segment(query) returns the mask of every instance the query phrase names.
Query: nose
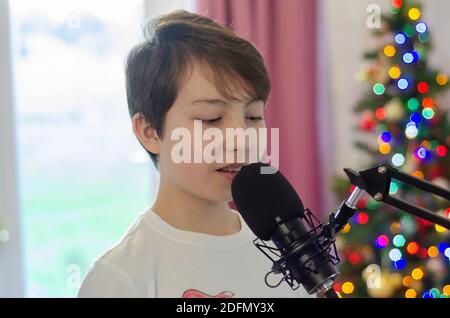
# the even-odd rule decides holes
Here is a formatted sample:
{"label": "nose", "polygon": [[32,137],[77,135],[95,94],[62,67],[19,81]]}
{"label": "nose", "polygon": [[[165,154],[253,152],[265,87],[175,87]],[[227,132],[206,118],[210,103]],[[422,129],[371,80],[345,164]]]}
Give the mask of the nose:
{"label": "nose", "polygon": [[240,113],[241,114],[235,114],[229,118],[229,120],[225,126],[226,126],[224,133],[224,141],[225,145],[224,146],[227,158],[227,163],[230,158],[233,158],[233,163],[240,162],[238,163],[245,162],[248,155],[249,149],[249,141],[246,134],[248,127],[246,123],[244,114]]}

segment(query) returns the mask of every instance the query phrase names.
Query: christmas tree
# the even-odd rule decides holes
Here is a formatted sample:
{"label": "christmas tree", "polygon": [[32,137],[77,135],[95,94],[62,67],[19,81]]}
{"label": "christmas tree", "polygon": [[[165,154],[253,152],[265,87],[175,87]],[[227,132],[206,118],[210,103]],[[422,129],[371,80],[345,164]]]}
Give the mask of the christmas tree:
{"label": "christmas tree", "polygon": [[[448,151],[450,144],[450,128],[448,112],[442,105],[442,92],[448,89],[448,76],[431,68],[427,60],[431,48],[430,33],[427,25],[422,18],[422,7],[418,2],[394,0],[390,4],[390,12],[382,16],[382,27],[373,32],[378,45],[376,49],[365,54],[364,58],[369,66],[357,74],[358,78],[368,84],[367,92],[354,109],[360,116],[359,126],[355,128],[359,137],[366,138],[355,143],[355,147],[369,155],[371,162],[358,170],[366,169],[384,163],[392,166],[416,177],[423,178],[449,190],[450,170],[450,158]],[[434,298],[450,296],[450,265],[449,230],[421,219],[365,196],[359,203],[357,212],[338,236],[337,241],[341,259],[340,270],[341,276],[333,287],[345,297],[417,297]],[[400,182],[392,181],[390,187],[390,195],[449,217],[450,211],[449,202],[439,197],[408,186]],[[335,177],[333,187],[340,201],[344,200],[353,188],[346,177]]]}

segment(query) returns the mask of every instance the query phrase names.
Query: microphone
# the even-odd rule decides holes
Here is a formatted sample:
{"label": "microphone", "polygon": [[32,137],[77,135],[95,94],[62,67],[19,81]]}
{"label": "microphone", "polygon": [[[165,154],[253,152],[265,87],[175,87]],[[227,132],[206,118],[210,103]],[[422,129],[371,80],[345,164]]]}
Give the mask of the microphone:
{"label": "microphone", "polygon": [[[332,287],[339,274],[335,266],[339,261],[333,236],[323,234],[323,226],[308,209],[304,209],[303,204],[293,187],[281,173],[266,163],[254,163],[242,167],[240,171],[234,178],[231,186],[232,196],[237,208],[253,233],[258,237],[253,242],[273,263],[272,269],[265,277],[266,284],[270,287],[277,287],[285,280],[295,291],[301,284],[310,295],[317,293],[332,298],[339,297]],[[268,280],[268,275],[283,273],[283,277],[277,285],[269,285]],[[272,241],[275,247],[267,245],[264,241]],[[274,259],[271,255],[279,258]]]}

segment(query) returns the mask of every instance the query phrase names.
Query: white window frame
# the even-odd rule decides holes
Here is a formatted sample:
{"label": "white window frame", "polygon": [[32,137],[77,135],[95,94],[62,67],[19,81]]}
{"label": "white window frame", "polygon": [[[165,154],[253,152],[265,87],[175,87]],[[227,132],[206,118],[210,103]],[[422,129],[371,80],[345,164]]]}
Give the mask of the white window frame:
{"label": "white window frame", "polygon": [[0,243],[0,297],[24,297],[24,282],[22,238],[21,231],[18,178],[17,162],[16,133],[16,118],[14,110],[14,101],[11,44],[9,10],[8,0],[0,0],[0,85],[1,89],[0,94],[0,223],[9,232],[10,236],[9,240],[5,243]]}

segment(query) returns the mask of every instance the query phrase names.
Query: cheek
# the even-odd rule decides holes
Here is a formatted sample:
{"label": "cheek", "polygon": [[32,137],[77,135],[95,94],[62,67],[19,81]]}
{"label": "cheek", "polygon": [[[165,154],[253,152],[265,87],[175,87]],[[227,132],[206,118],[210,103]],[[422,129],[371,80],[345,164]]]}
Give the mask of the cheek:
{"label": "cheek", "polygon": [[[176,145],[175,149],[179,149],[179,146],[182,141],[178,140],[171,140],[170,135],[168,133],[161,142],[160,162],[160,169],[173,180],[177,180],[177,183],[190,184],[195,184],[199,180],[207,176],[209,167],[204,163],[190,163],[184,162],[178,163],[178,161],[174,160],[172,151]],[[184,145],[183,149],[187,151],[191,151],[191,161],[194,161],[193,148],[193,141],[191,141],[191,149]]]}

